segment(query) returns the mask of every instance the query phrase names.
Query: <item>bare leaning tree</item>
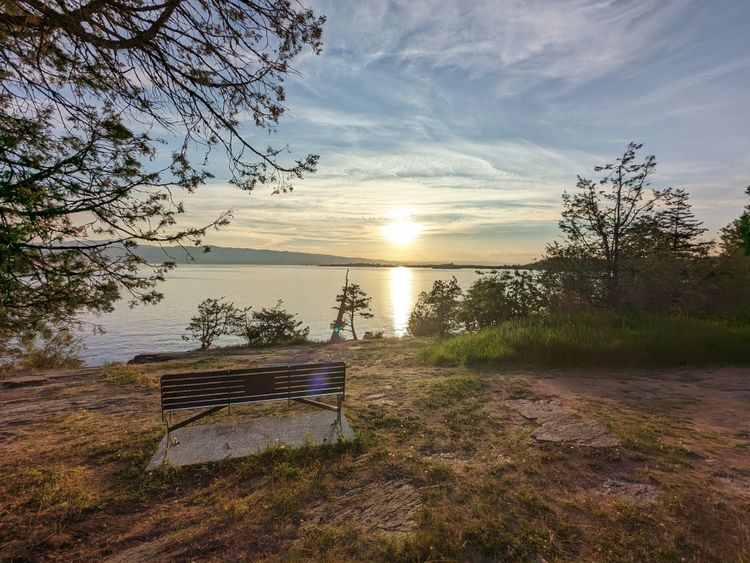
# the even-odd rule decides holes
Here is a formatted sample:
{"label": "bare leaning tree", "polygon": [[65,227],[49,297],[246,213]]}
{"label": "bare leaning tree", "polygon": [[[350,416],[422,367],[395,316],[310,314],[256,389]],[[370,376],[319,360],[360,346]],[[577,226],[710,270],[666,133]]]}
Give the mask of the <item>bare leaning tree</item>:
{"label": "bare leaning tree", "polygon": [[292,0],[20,0],[0,3],[0,343],[17,333],[72,319],[80,310],[107,311],[124,290],[136,302],[156,302],[161,296],[154,286],[174,263],[170,260],[148,269],[133,251],[139,242],[199,245],[208,228],[224,226],[230,219],[229,210],[200,228],[179,228],[177,218],[184,210],[177,193],[194,191],[211,176],[206,164],[210,153],[226,158],[233,183],[248,192],[265,183],[276,193],[291,189],[291,181],[315,170],[318,157],[283,158],[288,149],[261,146],[244,124],[272,130],[285,110],[283,81],[293,70],[289,63],[304,47],[320,52],[323,19]]}
{"label": "bare leaning tree", "polygon": [[357,284],[349,284],[347,274],[347,282],[343,288],[341,293],[337,294],[336,299],[337,305],[332,308],[341,312],[340,326],[339,319],[332,324],[332,329],[338,326],[340,330],[347,328],[351,332],[353,340],[358,340],[358,338],[355,326],[355,321],[357,316],[368,319],[374,316],[370,308],[371,299],[363,289]]}

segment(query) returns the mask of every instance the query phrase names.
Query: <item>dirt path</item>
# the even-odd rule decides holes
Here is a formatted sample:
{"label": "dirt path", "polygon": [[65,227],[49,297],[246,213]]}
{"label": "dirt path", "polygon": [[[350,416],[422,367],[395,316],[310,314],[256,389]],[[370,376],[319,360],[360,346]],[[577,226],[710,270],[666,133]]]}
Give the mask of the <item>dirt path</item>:
{"label": "dirt path", "polygon": [[710,370],[653,370],[646,374],[641,372],[594,374],[585,376],[562,375],[540,379],[536,385],[539,390],[575,402],[584,399],[600,398],[637,406],[638,408],[688,419],[696,428],[724,433],[740,437],[750,435],[750,368],[722,368]]}

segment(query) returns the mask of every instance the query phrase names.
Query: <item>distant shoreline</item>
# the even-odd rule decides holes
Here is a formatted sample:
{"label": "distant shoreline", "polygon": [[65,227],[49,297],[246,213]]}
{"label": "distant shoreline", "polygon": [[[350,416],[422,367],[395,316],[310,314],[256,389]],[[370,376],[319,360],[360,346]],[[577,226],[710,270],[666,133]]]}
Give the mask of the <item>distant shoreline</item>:
{"label": "distant shoreline", "polygon": [[539,267],[535,264],[495,265],[469,264],[455,264],[451,263],[443,264],[410,264],[388,263],[351,263],[341,264],[334,263],[332,264],[318,264],[319,267],[365,267],[386,268],[403,267],[412,268],[443,269],[447,270],[458,269],[495,270],[523,270],[536,269]]}
{"label": "distant shoreline", "polygon": [[[178,265],[184,264],[207,265],[250,265],[291,266],[350,267],[370,267],[383,268],[404,267],[448,270],[461,269],[491,270],[496,269],[541,269],[541,263],[502,265],[440,263],[402,263],[352,256],[347,257],[328,254],[296,252],[272,250],[211,246],[205,248],[187,249],[179,247],[161,247],[153,245],[140,245],[132,251],[147,264],[160,264],[166,261],[173,262]],[[114,249],[112,253],[124,252]]]}

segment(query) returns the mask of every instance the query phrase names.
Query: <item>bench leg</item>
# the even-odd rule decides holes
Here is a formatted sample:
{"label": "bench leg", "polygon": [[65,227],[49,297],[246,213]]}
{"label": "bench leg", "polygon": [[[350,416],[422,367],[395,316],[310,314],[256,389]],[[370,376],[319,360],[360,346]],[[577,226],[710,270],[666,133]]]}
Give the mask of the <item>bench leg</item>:
{"label": "bench leg", "polygon": [[341,422],[343,397],[340,393],[338,396],[337,394],[337,412],[336,423],[341,426]]}
{"label": "bench leg", "polygon": [[162,460],[162,464],[166,463],[169,448],[171,441],[170,430],[171,414],[170,412],[166,419],[163,412],[162,417],[166,425],[167,430],[166,433],[166,441],[163,459]]}
{"label": "bench leg", "polygon": [[[172,412],[169,412],[165,421],[167,428],[167,443],[165,451],[169,446],[171,442],[171,428],[172,416]],[[166,457],[166,452],[165,455]]]}
{"label": "bench leg", "polygon": [[171,426],[169,430],[175,430],[183,427],[204,417],[212,414],[222,409],[228,405],[220,405],[218,406],[212,407],[206,410],[188,418],[177,423]]}

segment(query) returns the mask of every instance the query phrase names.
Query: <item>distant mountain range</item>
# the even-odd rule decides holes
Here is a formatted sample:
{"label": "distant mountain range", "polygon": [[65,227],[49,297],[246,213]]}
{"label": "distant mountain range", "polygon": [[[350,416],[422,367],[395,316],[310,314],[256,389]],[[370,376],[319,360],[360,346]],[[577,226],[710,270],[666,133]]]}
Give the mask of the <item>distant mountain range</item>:
{"label": "distant mountain range", "polygon": [[[203,247],[189,247],[187,250],[176,246],[139,245],[135,250],[135,254],[149,263],[154,264],[172,260],[178,264],[231,265],[299,265],[322,266],[375,267],[387,267],[402,266],[441,269],[537,269],[543,266],[540,262],[522,265],[484,265],[476,264],[387,262],[382,260],[324,254],[268,250],[211,246],[209,251],[205,252]],[[111,248],[107,252],[113,255],[122,254],[122,249]]]}
{"label": "distant mountain range", "polygon": [[295,252],[211,246],[209,252],[204,252],[203,247],[189,248],[189,256],[187,251],[179,247],[160,247],[152,245],[139,245],[135,251],[138,256],[150,263],[160,263],[170,259],[179,264],[227,264],[288,265],[345,265],[355,263],[366,265],[377,263],[382,261],[356,257],[343,257],[335,255]]}

